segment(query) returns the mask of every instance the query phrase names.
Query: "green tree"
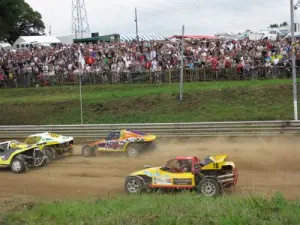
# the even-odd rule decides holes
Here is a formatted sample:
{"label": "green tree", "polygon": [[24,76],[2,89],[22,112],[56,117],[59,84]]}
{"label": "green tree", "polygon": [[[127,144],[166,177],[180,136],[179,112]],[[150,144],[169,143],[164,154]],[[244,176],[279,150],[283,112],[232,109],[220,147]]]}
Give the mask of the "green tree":
{"label": "green tree", "polygon": [[30,5],[23,0],[0,0],[0,39],[6,39],[11,42],[14,42],[19,36],[42,35],[44,34],[45,25],[43,23],[41,14],[38,12],[33,10]]}
{"label": "green tree", "polygon": [[278,24],[272,24],[271,23],[270,28],[278,28],[279,27]]}
{"label": "green tree", "polygon": [[286,22],[282,22],[284,23],[280,24],[280,27],[288,26],[288,23]]}

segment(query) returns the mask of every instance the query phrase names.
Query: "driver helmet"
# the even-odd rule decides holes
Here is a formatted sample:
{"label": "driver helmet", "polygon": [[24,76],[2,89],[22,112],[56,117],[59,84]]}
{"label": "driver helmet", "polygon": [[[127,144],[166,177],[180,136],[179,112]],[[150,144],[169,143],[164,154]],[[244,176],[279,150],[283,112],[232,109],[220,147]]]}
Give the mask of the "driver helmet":
{"label": "driver helmet", "polygon": [[187,160],[183,160],[181,161],[180,162],[180,168],[184,170],[185,171],[187,171],[189,167],[189,161]]}
{"label": "driver helmet", "polygon": [[17,146],[18,145],[14,142],[11,142],[9,146],[11,148],[16,148]]}

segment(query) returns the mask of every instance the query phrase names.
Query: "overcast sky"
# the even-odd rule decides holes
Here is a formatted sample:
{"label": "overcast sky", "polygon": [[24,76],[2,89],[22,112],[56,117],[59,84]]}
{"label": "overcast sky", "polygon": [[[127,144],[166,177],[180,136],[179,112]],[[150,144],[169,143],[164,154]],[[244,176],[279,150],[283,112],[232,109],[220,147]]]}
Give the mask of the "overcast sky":
{"label": "overcast sky", "polygon": [[[159,33],[167,36],[175,34],[180,34],[182,25],[185,25],[186,34],[199,34],[208,35],[220,32],[226,32],[250,29],[255,30],[265,29],[270,23],[280,23],[286,21],[289,23],[289,0],[210,0],[206,1],[202,0],[114,0],[85,0],[90,28],[91,32],[97,32],[101,35],[115,33],[135,33],[134,10],[136,6],[138,11],[139,33]],[[43,20],[47,28],[51,25],[53,35],[70,35],[72,26],[71,19],[72,0],[52,0],[48,1],[42,0],[25,0],[36,10],[42,14]],[[300,19],[300,14],[297,13],[296,20]]]}

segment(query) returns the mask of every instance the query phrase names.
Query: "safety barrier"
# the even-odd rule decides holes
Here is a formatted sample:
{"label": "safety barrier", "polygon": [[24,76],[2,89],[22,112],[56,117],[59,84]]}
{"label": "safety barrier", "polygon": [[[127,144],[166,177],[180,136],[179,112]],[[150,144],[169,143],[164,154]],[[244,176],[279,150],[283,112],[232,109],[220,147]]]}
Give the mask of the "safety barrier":
{"label": "safety barrier", "polygon": [[296,121],[245,121],[241,122],[209,122],[187,123],[154,123],[132,124],[96,124],[74,125],[36,125],[14,126],[0,126],[0,139],[13,139],[24,138],[29,135],[47,131],[69,136],[85,138],[101,138],[106,137],[109,132],[121,129],[126,129],[142,131],[152,133],[160,137],[168,138],[171,137],[203,137],[226,136],[263,136],[286,135],[296,135],[300,134],[300,122]]}

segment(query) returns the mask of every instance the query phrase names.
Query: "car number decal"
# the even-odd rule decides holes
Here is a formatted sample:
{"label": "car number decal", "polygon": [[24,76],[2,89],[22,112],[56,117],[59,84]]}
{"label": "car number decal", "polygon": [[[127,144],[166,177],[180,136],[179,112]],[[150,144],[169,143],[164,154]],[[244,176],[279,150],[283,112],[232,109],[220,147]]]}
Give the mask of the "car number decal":
{"label": "car number decal", "polygon": [[50,136],[54,138],[59,138],[60,135],[53,133],[49,133]]}

